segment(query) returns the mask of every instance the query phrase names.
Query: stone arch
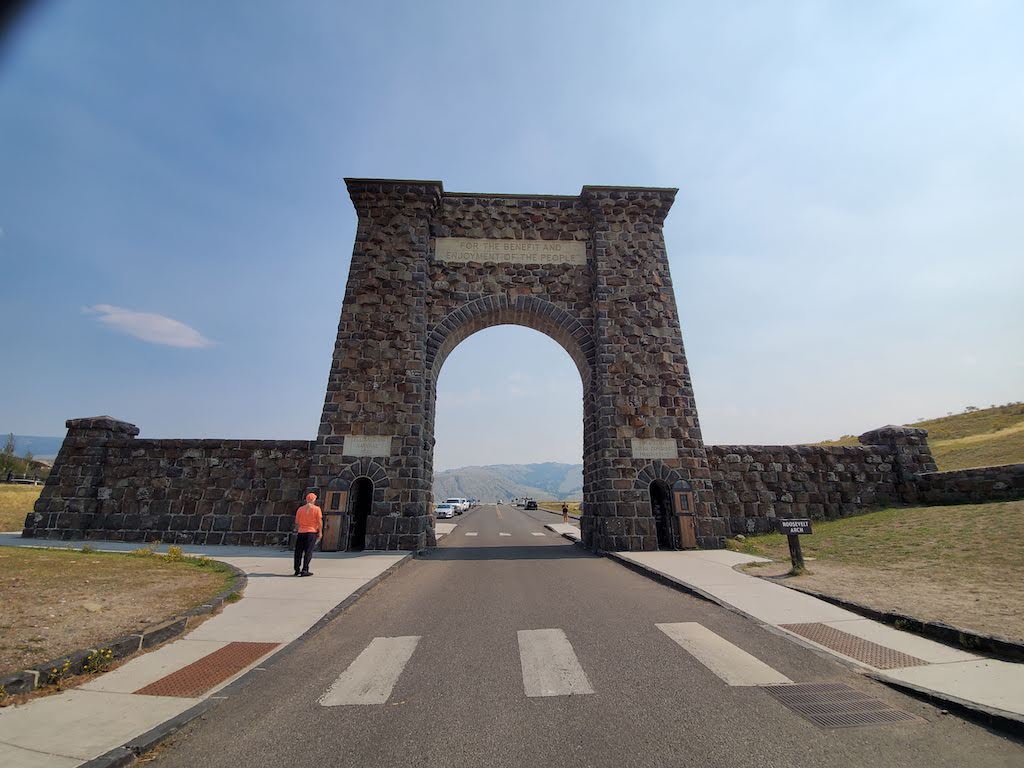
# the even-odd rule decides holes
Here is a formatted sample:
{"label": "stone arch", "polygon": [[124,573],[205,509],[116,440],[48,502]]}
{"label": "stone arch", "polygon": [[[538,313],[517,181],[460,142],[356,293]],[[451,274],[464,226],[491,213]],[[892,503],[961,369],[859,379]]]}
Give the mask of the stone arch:
{"label": "stone arch", "polygon": [[389,483],[387,472],[385,467],[372,458],[364,457],[345,465],[327,485],[327,490],[348,490],[358,477],[365,477],[373,482],[376,496],[376,489],[388,487]]}
{"label": "stone arch", "polygon": [[663,481],[671,490],[691,490],[691,484],[685,480],[677,469],[667,466],[662,461],[655,461],[645,466],[637,473],[637,477],[634,483],[634,490],[647,492],[651,483],[657,481]]}
{"label": "stone arch", "polygon": [[377,549],[419,549],[433,545],[432,490],[436,381],[447,356],[463,339],[490,326],[516,324],[547,334],[569,354],[581,376],[584,412],[584,513],[580,524],[584,544],[594,550],[643,550],[656,548],[652,516],[644,494],[632,488],[639,468],[660,459],[693,484],[704,546],[720,546],[724,522],[717,519],[711,478],[689,376],[662,228],[676,193],[673,189],[587,186],[577,195],[513,195],[446,192],[437,181],[346,179],[346,183],[359,219],[318,435],[310,455],[310,487],[324,487],[361,456],[372,457],[386,475],[388,486],[369,474],[383,494],[368,527],[368,546]]}
{"label": "stone arch", "polygon": [[511,297],[502,294],[486,296],[469,302],[452,311],[432,329],[427,338],[425,364],[432,383],[436,383],[439,372],[446,358],[457,345],[474,333],[493,326],[507,324],[524,326],[545,334],[561,345],[574,361],[580,373],[585,391],[589,388],[593,367],[594,342],[587,327],[572,314],[550,302],[535,296]]}

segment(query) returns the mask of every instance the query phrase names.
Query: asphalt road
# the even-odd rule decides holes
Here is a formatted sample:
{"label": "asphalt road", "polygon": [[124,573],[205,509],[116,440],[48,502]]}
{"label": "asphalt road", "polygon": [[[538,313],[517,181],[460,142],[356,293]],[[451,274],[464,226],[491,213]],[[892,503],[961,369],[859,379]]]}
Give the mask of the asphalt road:
{"label": "asphalt road", "polygon": [[[728,766],[816,766],[1024,766],[1024,748],[1016,742],[890,690],[722,608],[662,586],[607,559],[591,555],[542,528],[558,516],[491,504],[454,519],[459,526],[432,552],[407,564],[313,637],[294,646],[247,687],[175,736],[152,763],[156,767],[259,768],[266,766]],[[914,723],[822,730],[789,710],[758,687],[731,687],[654,625],[678,622],[696,622],[795,682],[842,681],[921,718]],[[528,697],[525,685],[546,670],[527,670],[533,641],[559,635],[532,630],[561,630],[571,652],[545,673],[557,685],[584,677],[593,693]],[[374,664],[372,677],[353,681],[354,670],[389,642],[402,644],[408,660],[396,663],[400,674],[384,703],[325,706],[319,702],[331,690],[336,700],[373,691],[387,675],[388,663]],[[541,646],[540,666],[565,648]]]}

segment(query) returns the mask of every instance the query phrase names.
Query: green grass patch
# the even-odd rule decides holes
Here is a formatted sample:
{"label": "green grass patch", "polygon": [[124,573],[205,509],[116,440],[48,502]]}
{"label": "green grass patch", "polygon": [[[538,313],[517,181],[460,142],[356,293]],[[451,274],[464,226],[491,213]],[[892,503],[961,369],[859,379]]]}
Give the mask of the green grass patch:
{"label": "green grass patch", "polygon": [[0,484],[0,531],[21,531],[24,526],[25,517],[32,509],[44,486],[11,484]]}

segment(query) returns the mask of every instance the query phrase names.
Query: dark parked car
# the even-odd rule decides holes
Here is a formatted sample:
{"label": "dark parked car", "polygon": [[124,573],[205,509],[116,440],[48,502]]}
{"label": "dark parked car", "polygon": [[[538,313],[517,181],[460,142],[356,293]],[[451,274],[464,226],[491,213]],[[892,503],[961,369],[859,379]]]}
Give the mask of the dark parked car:
{"label": "dark parked car", "polygon": [[525,509],[530,510],[532,509],[535,510],[538,508],[537,502],[531,499],[526,502]]}

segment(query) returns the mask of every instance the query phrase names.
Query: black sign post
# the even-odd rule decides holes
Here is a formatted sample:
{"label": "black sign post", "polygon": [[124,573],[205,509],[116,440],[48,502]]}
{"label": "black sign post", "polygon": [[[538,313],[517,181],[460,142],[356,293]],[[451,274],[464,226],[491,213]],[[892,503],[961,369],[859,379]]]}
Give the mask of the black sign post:
{"label": "black sign post", "polygon": [[801,573],[804,569],[804,563],[799,536],[812,533],[810,519],[778,519],[777,523],[779,531],[787,536],[792,565],[792,573]]}

